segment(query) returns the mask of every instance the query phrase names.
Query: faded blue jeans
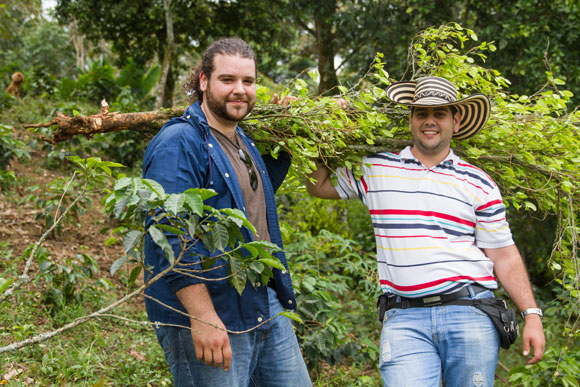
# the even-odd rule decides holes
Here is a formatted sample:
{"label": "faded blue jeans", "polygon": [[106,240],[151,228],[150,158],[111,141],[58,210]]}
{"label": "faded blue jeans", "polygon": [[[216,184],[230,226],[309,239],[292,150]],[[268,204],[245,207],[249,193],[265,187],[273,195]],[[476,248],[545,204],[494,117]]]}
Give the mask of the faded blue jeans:
{"label": "faded blue jeans", "polygon": [[[279,316],[270,322],[270,329],[262,331],[254,331],[243,334],[230,334],[229,338],[232,351],[232,361],[230,369],[226,372],[221,368],[210,366],[197,360],[190,330],[181,328],[160,326],[155,329],[159,341],[165,352],[166,361],[170,368],[176,387],[297,387],[312,386],[308,372],[298,344],[294,330],[290,320],[286,317]],[[284,311],[273,289],[268,288],[271,315]]]}
{"label": "faded blue jeans", "polygon": [[[484,387],[493,386],[495,370],[497,364],[499,348],[499,336],[489,317],[474,306],[449,305],[442,306],[401,309],[392,309],[386,312],[381,334],[379,367],[385,386],[410,387],[440,387],[442,382],[444,387],[465,387],[469,386]],[[485,298],[493,296],[492,291],[483,291],[472,298]]]}

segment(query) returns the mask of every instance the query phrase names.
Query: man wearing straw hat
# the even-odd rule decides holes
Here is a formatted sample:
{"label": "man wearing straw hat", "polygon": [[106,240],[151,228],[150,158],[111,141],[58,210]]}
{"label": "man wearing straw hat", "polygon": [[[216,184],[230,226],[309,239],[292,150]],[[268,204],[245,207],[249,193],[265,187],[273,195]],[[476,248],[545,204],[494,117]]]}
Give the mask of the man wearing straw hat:
{"label": "man wearing straw hat", "polygon": [[369,208],[376,237],[379,276],[386,312],[383,319],[379,368],[386,386],[454,386],[492,386],[499,351],[500,337],[490,317],[479,309],[465,303],[494,297],[492,292],[500,282],[522,314],[525,321],[523,333],[523,356],[531,355],[527,362],[532,364],[542,360],[545,344],[541,318],[543,313],[537,306],[523,261],[513,240],[506,218],[506,211],[498,187],[486,173],[458,158],[450,148],[450,139],[466,139],[476,134],[485,124],[490,114],[490,103],[486,95],[476,94],[458,100],[455,86],[445,78],[427,77],[419,80],[394,83],[387,90],[387,97],[397,103],[411,107],[409,125],[414,144],[398,153],[382,152],[363,159],[363,177],[357,178],[347,167],[336,170],[336,185],[332,184],[329,170],[321,166],[310,175],[316,181],[307,183],[308,192],[318,197],[340,199],[360,198]]}

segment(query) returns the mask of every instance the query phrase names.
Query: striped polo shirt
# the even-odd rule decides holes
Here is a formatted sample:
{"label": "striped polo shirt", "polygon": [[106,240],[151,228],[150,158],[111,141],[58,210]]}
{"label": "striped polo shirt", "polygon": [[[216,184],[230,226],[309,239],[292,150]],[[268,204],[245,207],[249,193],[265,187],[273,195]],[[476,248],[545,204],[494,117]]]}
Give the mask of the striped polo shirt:
{"label": "striped polo shirt", "polygon": [[379,277],[382,291],[408,297],[419,297],[436,294],[451,293],[471,283],[477,283],[490,289],[497,289],[497,283],[493,273],[493,263],[479,248],[500,248],[514,244],[506,217],[506,211],[499,189],[492,179],[481,170],[463,161],[451,151],[445,160],[432,168],[427,168],[412,155],[411,148],[407,147],[398,154],[386,152],[363,158],[363,176],[358,180],[348,168],[339,168],[336,172],[337,183],[335,188],[343,199],[359,198],[367,205],[375,231]]}

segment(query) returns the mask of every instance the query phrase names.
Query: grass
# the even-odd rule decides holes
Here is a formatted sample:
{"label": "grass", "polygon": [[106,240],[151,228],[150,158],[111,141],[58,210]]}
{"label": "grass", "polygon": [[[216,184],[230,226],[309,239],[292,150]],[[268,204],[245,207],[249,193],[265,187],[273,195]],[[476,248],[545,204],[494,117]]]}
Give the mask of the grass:
{"label": "grass", "polygon": [[95,385],[142,386],[159,386],[172,384],[168,368],[165,363],[163,353],[151,328],[142,328],[112,321],[99,320],[85,324],[55,339],[5,355],[2,361],[2,375],[14,369],[23,371],[15,378],[7,382],[7,386],[32,385],[42,386],[57,385],[91,386]]}
{"label": "grass", "polygon": [[[165,363],[163,351],[158,344],[152,327],[112,318],[93,319],[52,339],[14,351],[0,354],[0,376],[4,376],[6,386],[52,385],[79,386],[105,386],[109,385],[160,386],[172,384],[168,368]],[[46,282],[37,277],[31,285],[19,290],[0,305],[0,347],[23,340],[42,332],[50,331],[87,314],[119,297],[120,287],[106,287],[96,280],[83,287],[83,302],[66,304],[60,311],[52,309],[44,303],[42,295],[46,288]],[[147,321],[142,307],[132,303],[120,307],[115,313],[127,319]],[[5,260],[3,264],[3,274],[14,273],[19,260]],[[4,242],[0,247],[0,257],[10,257],[12,253],[11,247]],[[79,282],[88,280],[79,276]]]}

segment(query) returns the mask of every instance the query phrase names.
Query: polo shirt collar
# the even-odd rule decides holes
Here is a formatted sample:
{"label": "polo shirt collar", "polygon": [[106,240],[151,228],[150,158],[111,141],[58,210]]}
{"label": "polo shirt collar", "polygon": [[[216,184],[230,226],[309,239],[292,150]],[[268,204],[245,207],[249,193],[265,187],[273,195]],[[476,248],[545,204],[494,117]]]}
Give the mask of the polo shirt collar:
{"label": "polo shirt collar", "polygon": [[[445,159],[439,164],[442,165],[448,165],[457,164],[459,161],[459,159],[457,155],[456,156],[451,148],[449,152],[449,153]],[[401,159],[412,160],[417,161],[415,162],[420,163],[412,153],[411,150],[411,146],[408,146],[400,152],[400,155]]]}

